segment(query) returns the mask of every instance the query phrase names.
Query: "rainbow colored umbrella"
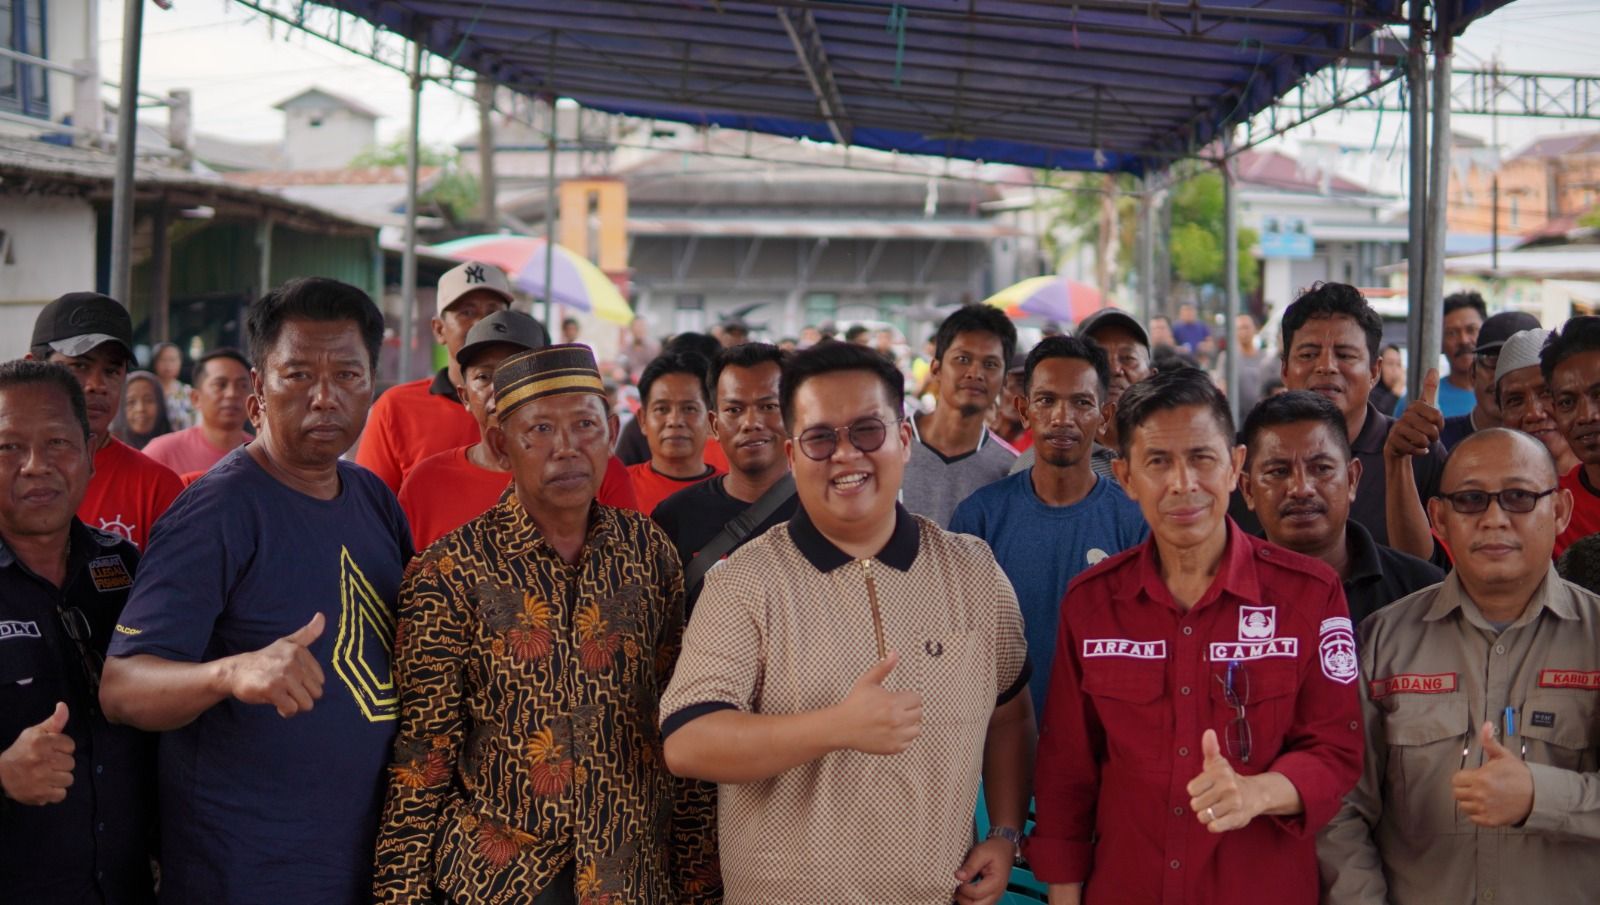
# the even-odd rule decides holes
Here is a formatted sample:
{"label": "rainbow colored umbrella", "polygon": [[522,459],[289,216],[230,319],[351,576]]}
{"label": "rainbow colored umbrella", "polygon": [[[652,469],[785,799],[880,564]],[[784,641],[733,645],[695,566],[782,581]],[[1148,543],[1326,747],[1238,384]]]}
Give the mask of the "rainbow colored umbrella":
{"label": "rainbow colored umbrella", "polygon": [[1001,309],[1011,317],[1017,319],[1035,316],[1065,324],[1076,324],[1107,305],[1099,290],[1085,283],[1057,275],[1029,278],[998,291],[983,302]]}
{"label": "rainbow colored umbrella", "polygon": [[635,314],[612,280],[590,261],[559,245],[555,245],[550,271],[550,291],[546,292],[545,239],[503,234],[486,234],[458,239],[432,246],[431,251],[454,259],[479,261],[497,266],[506,272],[516,287],[539,299],[549,298],[556,304],[583,311],[590,311],[600,318],[622,325],[630,324]]}

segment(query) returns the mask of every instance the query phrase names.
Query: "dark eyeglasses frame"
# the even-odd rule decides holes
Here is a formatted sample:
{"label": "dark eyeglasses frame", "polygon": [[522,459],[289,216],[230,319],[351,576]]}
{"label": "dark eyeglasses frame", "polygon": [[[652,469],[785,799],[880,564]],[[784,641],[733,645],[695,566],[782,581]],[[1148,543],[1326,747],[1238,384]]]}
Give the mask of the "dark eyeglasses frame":
{"label": "dark eyeglasses frame", "polygon": [[87,616],[80,607],[72,606],[58,606],[58,613],[64,630],[78,650],[82,666],[85,670],[92,691],[98,695],[100,676],[104,666],[105,659],[92,645],[92,627]]}
{"label": "dark eyeglasses frame", "polygon": [[[1466,490],[1449,493],[1440,492],[1435,496],[1448,502],[1453,510],[1459,514],[1478,514],[1486,511],[1491,499],[1507,514],[1525,514],[1534,510],[1537,506],[1539,500],[1556,492],[1560,487],[1554,487],[1542,492],[1538,492],[1516,488],[1510,488],[1495,492],[1476,490]],[[1482,506],[1463,502],[1464,498],[1481,497]],[[1508,505],[1510,499],[1523,500],[1527,502]]]}
{"label": "dark eyeglasses frame", "polygon": [[1228,723],[1225,733],[1225,742],[1229,754],[1237,758],[1243,763],[1249,763],[1252,750],[1252,736],[1245,709],[1249,701],[1249,679],[1243,661],[1229,660],[1225,674],[1214,676],[1222,684],[1225,700],[1229,706],[1235,709],[1235,718]]}
{"label": "dark eyeglasses frame", "polygon": [[[834,428],[818,427],[809,428],[792,438],[805,456],[814,461],[825,461],[836,453],[841,435],[848,435],[850,444],[860,453],[872,453],[881,448],[887,439],[891,424],[876,416],[866,416],[843,426]],[[869,439],[864,442],[858,434],[862,431],[882,431],[875,442]],[[819,455],[810,448],[818,444],[826,444],[827,449]],[[892,424],[899,425],[904,418],[894,418]]]}

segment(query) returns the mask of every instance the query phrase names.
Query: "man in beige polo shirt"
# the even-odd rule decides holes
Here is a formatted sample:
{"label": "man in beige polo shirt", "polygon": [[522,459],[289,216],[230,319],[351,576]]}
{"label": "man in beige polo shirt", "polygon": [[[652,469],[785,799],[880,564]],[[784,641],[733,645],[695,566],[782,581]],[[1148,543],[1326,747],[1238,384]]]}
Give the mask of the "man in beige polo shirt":
{"label": "man in beige polo shirt", "polygon": [[1359,657],[1368,748],[1364,776],[1318,842],[1325,904],[1418,905],[1444,902],[1495,905],[1593,901],[1600,884],[1600,774],[1596,773],[1600,739],[1600,598],[1560,578],[1549,561],[1555,537],[1567,524],[1572,504],[1544,445],[1527,434],[1496,427],[1469,435],[1452,451],[1441,480],[1441,494],[1428,504],[1434,529],[1455,555],[1455,570],[1442,582],[1384,608],[1367,621]]}
{"label": "man in beige polo shirt", "polygon": [[[1022,621],[1012,588],[981,540],[947,532],[896,503],[912,436],[902,416],[902,377],[886,359],[851,343],[824,343],[799,354],[784,370],[780,398],[800,507],[794,518],[751,541],[710,572],[684,637],[683,651],[660,707],[667,765],[674,774],[718,782],[721,864],[727,905],[950,905],[992,905],[1004,893],[1029,795],[1034,731]],[[973,846],[973,810],[981,773],[993,832]]]}

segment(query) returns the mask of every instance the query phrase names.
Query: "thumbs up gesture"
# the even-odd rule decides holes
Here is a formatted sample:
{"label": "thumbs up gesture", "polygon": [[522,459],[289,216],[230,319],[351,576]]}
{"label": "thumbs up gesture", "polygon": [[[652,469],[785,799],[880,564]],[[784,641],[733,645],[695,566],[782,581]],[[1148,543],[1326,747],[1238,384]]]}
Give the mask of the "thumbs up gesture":
{"label": "thumbs up gesture", "polygon": [[25,805],[46,805],[63,801],[73,781],[75,743],[64,733],[68,718],[68,709],[65,703],[58,702],[53,713],[43,721],[22,731],[10,747],[0,753],[0,786],[6,797]]}
{"label": "thumbs up gesture", "polygon": [[1522,823],[1531,812],[1534,792],[1532,775],[1526,763],[1496,741],[1493,723],[1486,722],[1480,732],[1480,741],[1485,760],[1480,767],[1460,771],[1452,777],[1452,793],[1462,813],[1478,826],[1485,827],[1513,826]]}
{"label": "thumbs up gesture", "polygon": [[1200,738],[1203,763],[1202,772],[1188,784],[1187,791],[1191,796],[1190,807],[1197,818],[1211,833],[1221,833],[1245,827],[1260,811],[1260,807],[1253,802],[1250,793],[1249,778],[1239,776],[1222,753],[1215,730],[1207,729]]}
{"label": "thumbs up gesture", "polygon": [[1424,377],[1420,398],[1411,402],[1391,428],[1385,446],[1385,455],[1393,460],[1409,456],[1426,455],[1431,445],[1439,439],[1445,420],[1436,403],[1440,378],[1437,369],[1429,369]]}
{"label": "thumbs up gesture", "polygon": [[319,612],[305,626],[257,651],[228,658],[224,672],[229,695],[245,703],[273,705],[281,717],[287,718],[312,709],[315,701],[322,696],[324,673],[308,648],[323,632],[325,625],[324,615]]}
{"label": "thumbs up gesture", "polygon": [[908,691],[895,692],[884,688],[883,683],[898,665],[898,654],[891,652],[859,677],[846,698],[836,708],[845,740],[844,747],[870,754],[891,755],[903,752],[920,736],[923,704],[920,694]]}

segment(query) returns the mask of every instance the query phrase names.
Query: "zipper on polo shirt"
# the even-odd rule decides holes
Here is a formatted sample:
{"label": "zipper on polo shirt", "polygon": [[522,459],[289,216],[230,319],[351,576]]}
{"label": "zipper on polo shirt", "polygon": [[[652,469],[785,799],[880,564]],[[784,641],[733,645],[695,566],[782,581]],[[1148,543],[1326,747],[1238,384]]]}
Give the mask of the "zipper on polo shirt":
{"label": "zipper on polo shirt", "polygon": [[863,566],[866,587],[868,595],[878,657],[880,661],[886,658],[887,654],[884,633],[875,582],[873,578],[871,567],[872,559],[864,559],[860,561]]}

